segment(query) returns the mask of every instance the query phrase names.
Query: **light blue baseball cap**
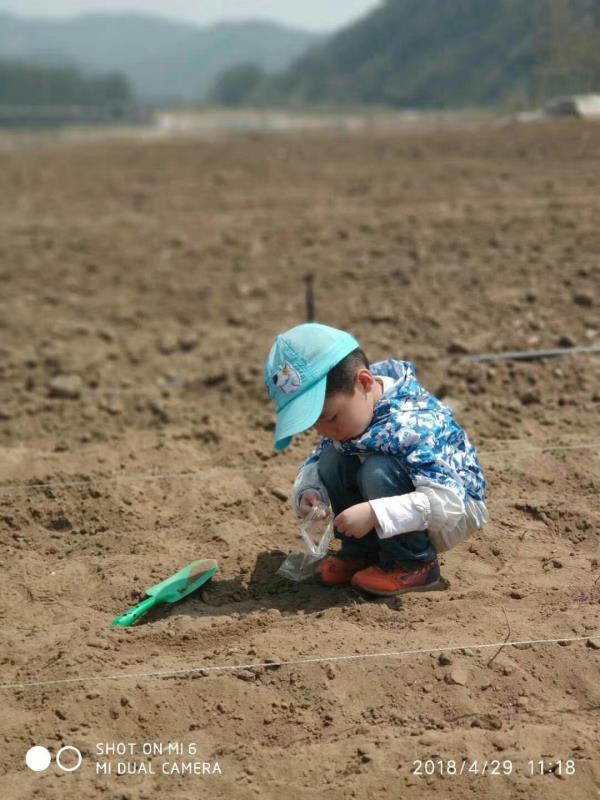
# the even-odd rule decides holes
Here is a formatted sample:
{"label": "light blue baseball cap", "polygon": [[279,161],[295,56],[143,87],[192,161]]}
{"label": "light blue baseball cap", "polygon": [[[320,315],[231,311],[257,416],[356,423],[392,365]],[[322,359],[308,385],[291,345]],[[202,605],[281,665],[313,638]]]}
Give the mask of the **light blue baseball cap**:
{"label": "light blue baseball cap", "polygon": [[317,323],[305,323],[297,326],[277,336],[264,366],[264,381],[270,396],[276,403],[276,424],[274,438],[274,449],[283,450],[288,447],[293,436],[313,426],[321,415],[324,404],[328,372],[352,351],[361,346],[350,333]]}

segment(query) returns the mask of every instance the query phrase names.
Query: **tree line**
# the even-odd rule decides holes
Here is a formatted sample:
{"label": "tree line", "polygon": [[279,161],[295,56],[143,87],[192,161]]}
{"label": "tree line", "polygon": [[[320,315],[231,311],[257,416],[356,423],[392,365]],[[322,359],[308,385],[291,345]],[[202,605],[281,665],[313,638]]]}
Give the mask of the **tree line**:
{"label": "tree line", "polygon": [[133,101],[133,92],[129,81],[120,73],[92,76],[85,75],[76,68],[67,66],[50,66],[30,64],[0,59],[0,105],[9,106],[88,106],[127,105]]}

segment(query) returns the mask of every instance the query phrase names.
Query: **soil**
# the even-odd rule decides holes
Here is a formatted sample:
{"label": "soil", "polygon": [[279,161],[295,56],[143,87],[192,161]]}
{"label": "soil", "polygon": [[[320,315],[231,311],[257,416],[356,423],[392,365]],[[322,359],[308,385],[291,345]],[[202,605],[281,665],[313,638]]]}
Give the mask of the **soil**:
{"label": "soil", "polygon": [[[585,800],[600,795],[600,474],[600,355],[581,355],[533,361],[470,362],[471,354],[600,345],[600,125],[569,121],[534,125],[346,135],[235,136],[213,141],[188,136],[164,141],[108,140],[0,152],[0,530],[2,559],[1,646],[2,749],[0,795],[11,800],[257,798],[531,798]],[[300,550],[299,526],[289,501],[296,470],[318,439],[308,431],[281,455],[272,450],[273,416],[262,381],[262,364],[275,334],[306,320],[304,275],[313,272],[317,320],[354,332],[372,362],[392,357],[413,361],[423,384],[451,406],[480,453],[489,486],[490,523],[481,534],[440,558],[448,590],[376,600],[351,589],[290,582],[276,573],[287,553]],[[112,619],[143,598],[145,590],[198,558],[217,558],[220,570],[208,585],[176,605],[162,606],[131,629],[110,628]],[[84,760],[77,771],[27,769],[25,753],[32,745],[78,747]],[[207,763],[212,774],[162,774],[163,763]],[[135,745],[127,757],[103,755],[114,742]],[[73,765],[74,751],[64,751],[62,764]],[[118,761],[138,772],[118,775]],[[145,756],[172,743],[172,753]],[[96,771],[108,759],[112,774]]]}

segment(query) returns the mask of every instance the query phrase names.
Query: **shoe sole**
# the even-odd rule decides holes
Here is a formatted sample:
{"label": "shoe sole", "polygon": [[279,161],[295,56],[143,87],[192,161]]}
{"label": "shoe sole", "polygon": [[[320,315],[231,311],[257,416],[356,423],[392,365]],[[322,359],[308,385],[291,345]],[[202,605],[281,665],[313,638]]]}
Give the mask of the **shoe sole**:
{"label": "shoe sole", "polygon": [[392,596],[396,596],[408,593],[432,591],[442,591],[447,589],[449,585],[445,579],[440,578],[431,583],[388,592],[366,588],[352,584],[354,588],[378,596],[383,596],[387,597]]}

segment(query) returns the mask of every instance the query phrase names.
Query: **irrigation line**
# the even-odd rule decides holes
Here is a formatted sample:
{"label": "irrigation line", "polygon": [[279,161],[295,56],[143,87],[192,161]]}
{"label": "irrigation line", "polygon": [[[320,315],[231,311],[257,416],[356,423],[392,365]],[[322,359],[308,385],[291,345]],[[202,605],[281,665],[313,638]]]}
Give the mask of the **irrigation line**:
{"label": "irrigation line", "polygon": [[474,355],[466,355],[462,357],[468,361],[482,363],[487,363],[502,360],[532,361],[565,356],[586,355],[593,355],[600,354],[600,347],[580,347],[564,348],[541,351],[515,351]]}
{"label": "irrigation line", "polygon": [[496,642],[453,645],[442,647],[385,652],[322,657],[223,665],[187,667],[182,669],[95,676],[87,676],[36,681],[0,684],[0,690],[17,689],[74,683],[88,683],[94,681],[105,681],[159,677],[170,677],[188,675],[195,673],[223,672],[228,671],[261,669],[265,670],[279,668],[283,666],[295,666],[324,663],[346,662],[367,659],[395,658],[405,656],[425,655],[435,653],[462,651],[514,646],[552,644],[582,641],[600,640],[600,632],[583,636]]}
{"label": "irrigation line", "polygon": [[[596,346],[588,347],[575,347],[533,351],[511,351],[495,353],[475,354],[463,353],[451,356],[441,356],[436,359],[438,363],[446,365],[453,363],[491,363],[497,361],[521,361],[528,362],[566,356],[589,355],[595,355],[600,354],[600,347]],[[128,395],[139,395],[151,389],[161,391],[173,389],[180,389],[197,390],[198,386],[195,378],[190,381],[186,377],[176,376],[172,378],[158,378],[156,384],[147,384],[140,386],[121,388],[103,388],[82,390],[77,397],[68,398],[74,400],[80,400]],[[314,301],[312,293],[312,284],[307,281],[307,304],[308,314],[314,313]],[[54,397],[47,395],[36,395],[41,399],[63,399],[59,397]]]}

